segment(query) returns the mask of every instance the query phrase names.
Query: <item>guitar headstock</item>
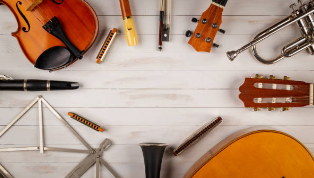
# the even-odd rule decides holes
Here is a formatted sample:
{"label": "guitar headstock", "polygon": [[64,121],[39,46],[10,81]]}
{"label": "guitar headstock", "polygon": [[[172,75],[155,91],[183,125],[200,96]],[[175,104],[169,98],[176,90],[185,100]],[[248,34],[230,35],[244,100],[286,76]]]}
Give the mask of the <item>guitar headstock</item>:
{"label": "guitar headstock", "polygon": [[250,108],[254,108],[254,111],[259,111],[263,108],[267,108],[271,112],[277,108],[281,108],[283,112],[290,109],[290,107],[302,107],[313,104],[313,88],[313,84],[306,83],[301,81],[292,81],[289,77],[285,77],[282,79],[277,79],[272,75],[267,78],[256,74],[255,78],[246,78],[244,83],[239,89],[241,93],[239,97],[243,102],[246,107]]}
{"label": "guitar headstock", "polygon": [[[225,31],[219,28],[222,22],[222,14],[224,6],[221,5],[214,2],[213,2],[208,9],[204,12],[203,13],[199,21],[196,29],[190,39],[188,43],[198,52],[210,52],[212,47],[212,46],[217,47],[219,47],[219,45],[215,44],[214,41],[216,35],[219,30],[222,33],[226,32]],[[197,19],[193,18],[192,21],[197,22]],[[190,32],[189,30],[187,33]],[[189,36],[191,35],[186,35]]]}

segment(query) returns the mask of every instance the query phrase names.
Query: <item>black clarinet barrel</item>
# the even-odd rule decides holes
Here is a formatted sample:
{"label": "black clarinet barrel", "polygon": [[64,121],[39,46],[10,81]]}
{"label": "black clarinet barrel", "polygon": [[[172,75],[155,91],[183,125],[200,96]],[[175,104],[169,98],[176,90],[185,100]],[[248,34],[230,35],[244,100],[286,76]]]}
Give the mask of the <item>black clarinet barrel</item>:
{"label": "black clarinet barrel", "polygon": [[141,143],[140,145],[142,149],[143,155],[144,156],[145,168],[146,178],[160,178],[160,174],[162,161],[164,152],[166,147],[167,147],[167,144],[159,143]]}

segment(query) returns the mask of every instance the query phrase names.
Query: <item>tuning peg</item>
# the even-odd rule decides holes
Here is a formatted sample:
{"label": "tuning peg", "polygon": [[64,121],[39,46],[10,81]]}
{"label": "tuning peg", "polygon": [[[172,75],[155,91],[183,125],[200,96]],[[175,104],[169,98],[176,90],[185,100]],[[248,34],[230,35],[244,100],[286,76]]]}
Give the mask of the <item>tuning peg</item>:
{"label": "tuning peg", "polygon": [[261,111],[263,109],[256,107],[254,108],[253,109],[254,112]]}
{"label": "tuning peg", "polygon": [[291,78],[286,76],[285,77],[284,75],[283,80],[291,80]]}
{"label": "tuning peg", "polygon": [[218,48],[219,48],[219,45],[215,43],[213,43],[213,47]]}
{"label": "tuning peg", "polygon": [[199,20],[197,18],[193,17],[191,21],[195,23],[199,22]]}
{"label": "tuning peg", "polygon": [[273,107],[268,107],[268,109],[267,107],[268,111],[275,111],[277,109]]}
{"label": "tuning peg", "polygon": [[255,77],[257,79],[262,79],[264,77],[262,75],[256,74]]}
{"label": "tuning peg", "polygon": [[225,34],[225,30],[221,29],[218,30],[218,31],[223,34]]}
{"label": "tuning peg", "polygon": [[290,109],[290,107],[282,107],[281,110],[283,112],[291,110]]}
{"label": "tuning peg", "polygon": [[276,79],[276,76],[271,75],[270,74],[269,79],[275,80],[273,79]]}
{"label": "tuning peg", "polygon": [[186,37],[191,37],[193,33],[192,31],[188,30],[187,30],[185,34]]}

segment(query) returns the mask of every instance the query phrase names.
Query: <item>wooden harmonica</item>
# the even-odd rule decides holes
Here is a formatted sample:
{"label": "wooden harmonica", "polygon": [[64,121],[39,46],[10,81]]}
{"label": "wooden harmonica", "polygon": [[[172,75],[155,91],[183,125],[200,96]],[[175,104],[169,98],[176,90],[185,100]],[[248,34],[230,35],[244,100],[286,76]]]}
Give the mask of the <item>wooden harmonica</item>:
{"label": "wooden harmonica", "polygon": [[188,137],[178,148],[173,151],[173,154],[176,156],[180,155],[182,153],[190,147],[195,144],[208,133],[210,132],[222,122],[222,118],[220,116],[213,121],[206,124],[200,128]]}
{"label": "wooden harmonica", "polygon": [[79,122],[84,124],[85,125],[86,125],[91,128],[97,131],[104,132],[104,129],[102,128],[98,125],[93,122],[78,115],[74,113],[70,112],[69,111],[68,115],[75,120],[79,121]]}
{"label": "wooden harmonica", "polygon": [[114,40],[117,35],[117,30],[115,27],[114,29],[110,31],[98,55],[96,58],[96,63],[98,63],[98,64],[104,61],[105,58],[109,51],[112,44]]}

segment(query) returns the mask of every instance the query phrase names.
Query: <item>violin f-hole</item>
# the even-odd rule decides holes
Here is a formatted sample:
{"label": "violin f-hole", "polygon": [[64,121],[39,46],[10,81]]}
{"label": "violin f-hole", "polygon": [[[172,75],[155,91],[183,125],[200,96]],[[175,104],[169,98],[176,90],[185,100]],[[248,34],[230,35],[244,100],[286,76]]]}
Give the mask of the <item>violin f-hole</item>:
{"label": "violin f-hole", "polygon": [[22,5],[22,2],[20,1],[19,0],[16,4],[17,9],[20,14],[27,24],[28,28],[28,31],[25,26],[24,28],[23,26],[22,30],[25,32],[29,32],[30,30],[30,25],[27,19],[20,9],[19,6],[20,5]]}

